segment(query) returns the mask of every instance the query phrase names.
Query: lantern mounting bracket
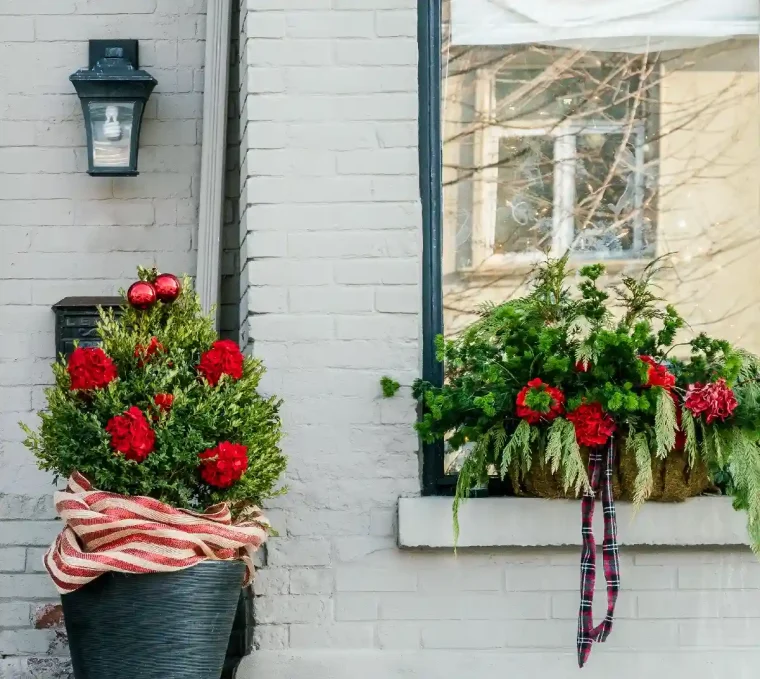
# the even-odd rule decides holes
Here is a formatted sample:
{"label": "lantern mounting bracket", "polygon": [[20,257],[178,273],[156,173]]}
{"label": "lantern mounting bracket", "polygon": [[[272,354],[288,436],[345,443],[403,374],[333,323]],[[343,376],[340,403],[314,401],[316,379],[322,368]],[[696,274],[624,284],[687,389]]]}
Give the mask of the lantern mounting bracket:
{"label": "lantern mounting bracket", "polygon": [[[97,64],[101,59],[119,57],[124,59],[130,63],[135,70],[139,69],[139,59],[138,40],[89,40],[89,69],[93,70]],[[121,50],[120,54],[110,50]]]}

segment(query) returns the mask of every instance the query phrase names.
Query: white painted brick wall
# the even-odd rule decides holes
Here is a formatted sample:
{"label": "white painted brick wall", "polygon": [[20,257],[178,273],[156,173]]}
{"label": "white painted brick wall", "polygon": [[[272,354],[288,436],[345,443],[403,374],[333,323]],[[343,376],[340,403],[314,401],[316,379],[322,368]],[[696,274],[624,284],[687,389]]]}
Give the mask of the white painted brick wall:
{"label": "white painted brick wall", "polygon": [[[242,673],[244,677],[347,677],[576,676],[574,651],[579,575],[578,550],[512,549],[449,552],[399,551],[395,543],[397,497],[419,493],[418,443],[411,426],[415,415],[408,388],[394,401],[381,400],[378,378],[389,373],[408,385],[420,373],[421,223],[418,186],[416,1],[412,0],[249,0],[244,3],[241,80],[241,215],[246,243],[242,263],[250,347],[269,367],[265,388],[284,396],[285,450],[289,456],[288,495],[272,503],[271,514],[281,537],[270,540],[267,565],[255,583],[258,649]],[[758,657],[733,652],[755,648],[760,625],[760,564],[745,552],[665,550],[624,552],[623,580],[614,632],[606,646],[595,649],[587,677],[659,675],[661,670],[694,677],[755,676]],[[597,620],[605,603],[601,574]]]}
{"label": "white painted brick wall", "polygon": [[[110,295],[133,280],[137,264],[155,264],[164,270],[194,274],[199,172],[206,0],[0,0],[0,463],[0,676],[14,678],[67,676],[63,664],[66,651],[57,628],[38,629],[40,610],[57,596],[41,566],[42,551],[60,527],[51,510],[51,479],[37,471],[30,454],[22,445],[18,420],[35,424],[33,410],[44,406],[43,388],[51,379],[49,364],[55,353],[51,304],[68,295]],[[86,174],[85,134],[79,101],[67,76],[87,63],[87,40],[107,37],[139,39],[141,65],[159,80],[147,107],[140,153],[139,178],[94,179]],[[231,194],[226,212],[225,265],[224,330],[237,336],[239,294],[237,194],[239,185],[236,159],[240,139],[236,123],[231,125]],[[238,82],[236,69],[232,116],[236,120]],[[234,279],[232,291],[226,278]]]}

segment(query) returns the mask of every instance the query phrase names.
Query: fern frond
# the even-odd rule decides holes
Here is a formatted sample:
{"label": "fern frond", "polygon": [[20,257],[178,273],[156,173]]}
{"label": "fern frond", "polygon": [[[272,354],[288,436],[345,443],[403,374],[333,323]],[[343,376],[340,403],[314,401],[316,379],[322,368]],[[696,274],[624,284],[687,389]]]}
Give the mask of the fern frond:
{"label": "fern frond", "polygon": [[523,451],[526,447],[530,454],[530,426],[525,420],[521,420],[514,432],[501,453],[501,464],[499,468],[499,474],[503,481],[513,461],[522,462]]}
{"label": "fern frond", "polygon": [[568,422],[563,418],[556,418],[550,427],[548,433],[545,455],[545,462],[550,465],[551,474],[556,474],[560,467],[563,451],[565,426]]}
{"label": "fern frond", "polygon": [[628,451],[633,454],[636,462],[637,470],[637,474],[634,483],[634,491],[633,502],[636,507],[642,505],[651,494],[654,486],[654,482],[652,470],[652,459],[646,435],[644,432],[635,432],[631,430],[627,439],[626,444]]}
{"label": "fern frond", "polygon": [[696,430],[694,418],[690,410],[684,406],[681,411],[681,428],[685,437],[685,451],[688,456],[688,464],[691,469],[695,466],[698,453],[698,444],[696,436]]}
{"label": "fern frond", "polygon": [[737,498],[746,509],[748,516],[748,530],[751,547],[756,554],[760,555],[760,446],[742,430],[735,427],[720,433],[716,431],[715,438],[722,440],[720,445],[730,450],[730,456],[729,467],[737,493]]}
{"label": "fern frond", "polygon": [[473,449],[466,457],[459,472],[452,509],[453,513],[453,520],[454,542],[456,546],[460,532],[459,517],[459,510],[461,503],[469,497],[472,490],[487,481],[489,456],[492,440],[499,433],[494,431],[498,427],[493,427],[484,433],[478,441]]}
{"label": "fern frond", "polygon": [[583,341],[582,343],[578,345],[575,355],[575,363],[580,363],[586,368],[588,368],[589,363],[593,362],[595,358],[594,352],[592,347]]}
{"label": "fern frond", "polygon": [[665,459],[675,446],[677,425],[675,404],[672,397],[669,392],[662,388],[658,388],[658,392],[656,400],[655,426],[656,454],[660,459]]}
{"label": "fern frond", "polygon": [[583,493],[591,492],[591,488],[586,467],[583,460],[577,440],[574,424],[563,419],[562,452],[562,460],[561,465],[564,491],[572,487],[577,497],[583,490]]}

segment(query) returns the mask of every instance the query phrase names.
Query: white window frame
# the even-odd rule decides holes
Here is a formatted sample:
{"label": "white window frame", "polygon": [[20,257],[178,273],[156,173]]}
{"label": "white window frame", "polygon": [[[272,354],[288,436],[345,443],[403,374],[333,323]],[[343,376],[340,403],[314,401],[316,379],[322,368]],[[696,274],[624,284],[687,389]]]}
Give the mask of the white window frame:
{"label": "white window frame", "polygon": [[[478,271],[496,269],[519,265],[532,265],[542,260],[546,255],[539,250],[513,253],[494,253],[497,214],[498,166],[500,141],[505,138],[540,136],[554,138],[554,197],[552,241],[549,256],[560,257],[571,247],[574,232],[575,180],[577,137],[584,134],[621,134],[627,131],[632,123],[586,120],[581,123],[546,119],[516,121],[511,128],[488,124],[495,106],[495,71],[479,71],[476,94],[480,119],[485,122],[475,134],[476,154],[480,169],[475,176],[472,267]],[[596,251],[587,255],[582,252],[572,253],[571,259],[580,261],[604,259],[625,262],[639,262],[652,256],[643,250],[643,207],[645,195],[645,160],[646,124],[644,120],[634,121],[630,134],[635,144],[636,181],[634,199],[638,211],[634,217],[634,249],[620,253],[607,253]]]}

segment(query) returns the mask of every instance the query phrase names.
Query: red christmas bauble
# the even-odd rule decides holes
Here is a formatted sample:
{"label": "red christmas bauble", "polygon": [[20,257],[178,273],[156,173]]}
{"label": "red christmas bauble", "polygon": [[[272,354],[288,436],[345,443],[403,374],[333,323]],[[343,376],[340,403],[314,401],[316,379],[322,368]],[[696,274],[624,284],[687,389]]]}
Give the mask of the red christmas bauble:
{"label": "red christmas bauble", "polygon": [[137,281],[130,286],[127,293],[127,299],[130,305],[139,310],[145,310],[152,306],[156,302],[157,298],[156,290],[150,282],[144,281]]}
{"label": "red christmas bauble", "polygon": [[161,301],[167,303],[171,303],[177,299],[181,291],[181,286],[180,282],[176,276],[172,274],[159,274],[153,282],[157,298]]}

